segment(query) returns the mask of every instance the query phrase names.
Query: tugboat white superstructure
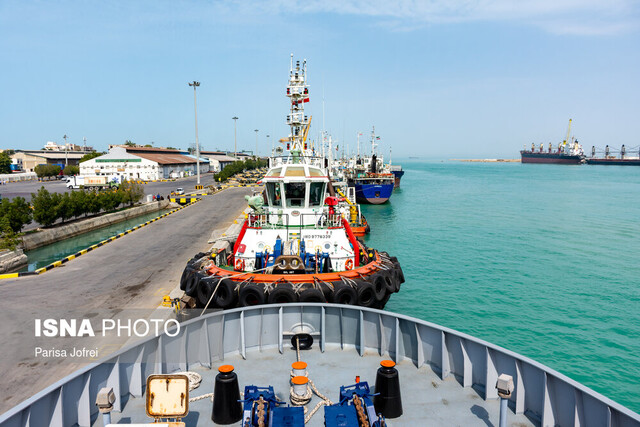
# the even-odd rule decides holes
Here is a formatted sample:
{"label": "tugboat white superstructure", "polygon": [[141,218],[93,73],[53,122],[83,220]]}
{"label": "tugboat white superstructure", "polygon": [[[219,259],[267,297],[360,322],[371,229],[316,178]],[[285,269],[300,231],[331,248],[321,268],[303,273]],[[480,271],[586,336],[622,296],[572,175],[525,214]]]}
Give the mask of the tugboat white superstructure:
{"label": "tugboat white superstructure", "polygon": [[272,166],[261,181],[266,186],[262,194],[246,197],[251,210],[247,215],[237,238],[229,249],[212,257],[199,254],[186,267],[181,280],[182,289],[189,295],[195,297],[202,306],[228,308],[266,303],[303,302],[333,302],[383,308],[392,292],[397,292],[404,278],[397,259],[367,247],[357,240],[350,224],[355,209],[342,198],[336,197],[327,169],[314,156],[306,141],[310,119],[304,113],[304,104],[310,100],[306,76],[306,61],[297,61],[294,68],[292,60],[287,92],[292,104],[286,123],[290,126],[290,136],[286,139],[287,155],[272,159]]}

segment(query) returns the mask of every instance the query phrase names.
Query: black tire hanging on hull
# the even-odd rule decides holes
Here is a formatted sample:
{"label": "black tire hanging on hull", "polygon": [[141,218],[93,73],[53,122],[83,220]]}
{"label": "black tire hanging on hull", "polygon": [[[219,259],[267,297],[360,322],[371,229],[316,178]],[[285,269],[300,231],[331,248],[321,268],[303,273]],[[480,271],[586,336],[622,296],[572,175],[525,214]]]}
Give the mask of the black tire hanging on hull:
{"label": "black tire hanging on hull", "polygon": [[237,283],[229,279],[222,279],[218,285],[219,278],[216,277],[214,284],[214,291],[216,286],[218,288],[214,296],[213,300],[217,306],[223,309],[227,309],[232,308],[236,306],[238,302],[238,294],[236,290]]}
{"label": "black tire hanging on hull", "polygon": [[260,283],[254,283],[250,282],[242,285],[239,291],[238,305],[242,307],[265,304],[267,301],[267,297],[264,291],[264,285]]}
{"label": "black tire hanging on hull", "polygon": [[184,270],[181,277],[180,282],[180,289],[184,291],[186,287],[186,284],[189,278],[193,273],[193,269],[191,266],[187,265]]}
{"label": "black tire hanging on hull", "polygon": [[197,290],[199,281],[205,277],[204,273],[198,271],[190,275],[186,282],[185,287],[185,293],[189,296],[197,298]]}
{"label": "black tire hanging on hull", "polygon": [[390,280],[386,272],[381,271],[368,278],[374,289],[375,297],[377,301],[381,301],[386,295],[389,292],[388,287],[388,283]]}
{"label": "black tire hanging on hull", "polygon": [[367,281],[357,280],[357,305],[365,307],[374,307],[377,302],[375,289],[374,285]]}
{"label": "black tire hanging on hull", "polygon": [[[209,300],[217,282],[217,277],[206,277],[199,280],[197,287],[196,294],[196,298],[199,308],[205,307],[209,301]],[[211,301],[208,308],[212,308],[215,307],[215,302]]]}
{"label": "black tire hanging on hull", "polygon": [[333,282],[334,287],[334,291],[332,295],[331,302],[338,304],[351,305],[356,305],[358,301],[358,295],[355,289],[351,287],[351,286],[341,282]]}
{"label": "black tire hanging on hull", "polygon": [[280,283],[275,286],[275,288],[269,292],[267,299],[269,304],[276,304],[298,302],[298,296],[289,283]]}
{"label": "black tire hanging on hull", "polygon": [[299,302],[315,302],[320,303],[327,302],[323,292],[319,289],[314,287],[303,290],[299,296]]}

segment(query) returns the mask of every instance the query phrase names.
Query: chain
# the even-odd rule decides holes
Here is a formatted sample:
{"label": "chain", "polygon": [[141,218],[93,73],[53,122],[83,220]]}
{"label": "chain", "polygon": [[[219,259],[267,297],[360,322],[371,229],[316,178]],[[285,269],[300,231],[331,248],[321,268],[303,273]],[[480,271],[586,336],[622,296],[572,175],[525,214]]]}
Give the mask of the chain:
{"label": "chain", "polygon": [[262,396],[261,396],[257,404],[258,425],[258,427],[265,427],[265,409],[264,400]]}
{"label": "chain", "polygon": [[356,409],[360,427],[369,427],[369,423],[364,412],[364,409],[360,400],[358,396],[354,394],[353,402]]}

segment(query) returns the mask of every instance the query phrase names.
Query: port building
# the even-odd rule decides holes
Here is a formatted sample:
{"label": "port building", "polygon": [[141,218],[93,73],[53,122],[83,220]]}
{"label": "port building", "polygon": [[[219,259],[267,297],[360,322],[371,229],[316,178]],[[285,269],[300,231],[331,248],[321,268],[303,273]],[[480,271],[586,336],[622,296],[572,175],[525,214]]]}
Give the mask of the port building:
{"label": "port building", "polygon": [[[148,181],[161,179],[178,178],[197,174],[197,158],[183,151],[158,148],[142,147],[113,146],[108,153],[84,162],[80,163],[80,175],[118,176],[124,179],[133,180],[131,179]],[[210,160],[201,156],[200,161],[200,173],[210,172]]]}
{"label": "port building", "polygon": [[21,166],[21,170],[28,172],[34,172],[35,166],[43,164],[58,165],[63,168],[67,165],[78,165],[81,158],[88,153],[81,151],[67,151],[33,150],[16,150],[11,156],[13,163]]}

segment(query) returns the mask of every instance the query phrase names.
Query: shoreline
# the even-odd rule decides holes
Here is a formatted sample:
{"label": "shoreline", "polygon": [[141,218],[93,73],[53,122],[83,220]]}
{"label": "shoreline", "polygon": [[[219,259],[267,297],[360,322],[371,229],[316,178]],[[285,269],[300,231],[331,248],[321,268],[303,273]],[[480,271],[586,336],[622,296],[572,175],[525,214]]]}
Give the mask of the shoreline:
{"label": "shoreline", "polygon": [[519,159],[449,159],[450,161],[469,162],[480,162],[485,163],[483,162],[490,163],[496,162],[515,163],[519,163],[522,161]]}

